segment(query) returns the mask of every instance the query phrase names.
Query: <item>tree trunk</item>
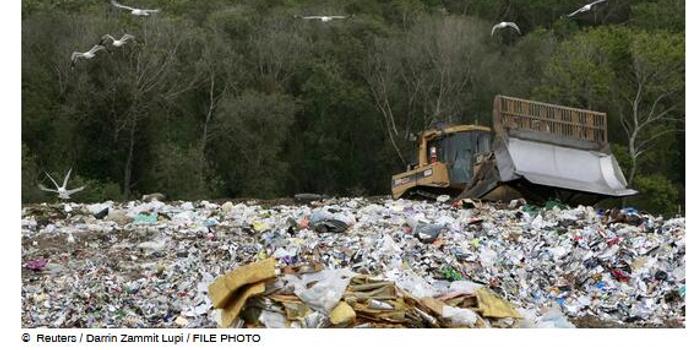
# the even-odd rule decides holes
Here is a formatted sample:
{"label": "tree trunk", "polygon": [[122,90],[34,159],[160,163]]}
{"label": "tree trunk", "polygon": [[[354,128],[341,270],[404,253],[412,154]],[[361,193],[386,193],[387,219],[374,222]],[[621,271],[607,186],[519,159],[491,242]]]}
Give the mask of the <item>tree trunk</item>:
{"label": "tree trunk", "polygon": [[125,166],[124,177],[124,187],[123,191],[124,199],[128,201],[130,194],[130,186],[131,182],[132,170],[133,155],[135,142],[136,122],[132,121],[131,123],[129,141],[129,145],[128,154]]}
{"label": "tree trunk", "polygon": [[[210,120],[210,116],[207,116],[203,127],[202,138],[200,148],[200,166],[203,170],[206,164],[206,154],[205,156],[206,151],[208,134],[208,125]],[[203,177],[203,174],[202,176],[199,177]]]}
{"label": "tree trunk", "polygon": [[202,136],[200,147],[200,172],[199,176],[200,188],[204,189],[206,180],[205,177],[206,157],[206,150],[209,136],[208,131],[210,122],[213,116],[214,109],[216,105],[216,99],[214,95],[215,83],[214,77],[211,75],[211,80],[209,92],[210,103],[205,119],[203,127]]}
{"label": "tree trunk", "polygon": [[637,166],[637,160],[636,156],[633,156],[631,160],[632,162],[631,169],[630,169],[628,185],[632,186],[636,174]]}
{"label": "tree trunk", "polygon": [[629,140],[628,149],[631,160],[631,165],[630,170],[628,176],[628,185],[632,185],[634,178],[636,174],[637,166],[637,160],[638,154],[636,144],[636,138],[638,130],[635,129],[632,134]]}

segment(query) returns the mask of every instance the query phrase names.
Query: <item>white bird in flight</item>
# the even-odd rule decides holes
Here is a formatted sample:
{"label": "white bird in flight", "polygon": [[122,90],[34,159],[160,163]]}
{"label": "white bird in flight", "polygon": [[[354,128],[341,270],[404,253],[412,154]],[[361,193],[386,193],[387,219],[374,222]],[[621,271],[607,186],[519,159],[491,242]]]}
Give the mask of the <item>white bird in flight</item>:
{"label": "white bird in flight", "polygon": [[328,22],[335,19],[345,19],[348,17],[346,16],[304,16],[300,18],[302,18],[306,20],[312,20],[317,19],[322,21],[323,22]]}
{"label": "white bird in flight", "polygon": [[99,45],[94,45],[89,51],[83,52],[78,52],[76,51],[71,54],[71,67],[75,67],[74,66],[79,59],[91,59],[95,57],[96,52],[101,51],[99,50],[103,50],[106,48],[104,46],[97,44]]}
{"label": "white bird in flight", "polygon": [[111,0],[111,4],[116,7],[118,8],[125,9],[131,11],[131,14],[137,16],[148,16],[152,13],[157,13],[161,11],[158,9],[140,9],[127,6],[119,4],[115,0]]}
{"label": "white bird in flight", "polygon": [[57,188],[54,190],[48,188],[39,183],[39,188],[44,191],[57,193],[59,198],[67,200],[70,199],[70,196],[80,191],[84,190],[85,186],[81,186],[81,187],[69,190],[66,188],[72,169],[70,168],[64,179],[62,186],[59,186],[55,180],[46,172],[45,173],[49,178],[55,186]]}
{"label": "white bird in flight", "polygon": [[510,27],[514,29],[519,33],[517,34],[521,34],[521,32],[519,28],[516,23],[512,22],[500,22],[492,27],[492,30],[491,35],[493,36],[496,30],[502,29],[505,28]]}
{"label": "white bird in flight", "polygon": [[568,17],[572,17],[580,13],[588,12],[589,11],[595,6],[599,4],[608,1],[606,0],[597,0],[588,4],[587,4],[568,15]]}
{"label": "white bird in flight", "polygon": [[125,34],[119,39],[118,40],[113,37],[109,34],[105,34],[102,38],[100,42],[100,45],[104,45],[107,41],[107,40],[111,40],[114,47],[120,47],[124,45],[125,45],[128,40],[135,40],[134,36],[130,34]]}

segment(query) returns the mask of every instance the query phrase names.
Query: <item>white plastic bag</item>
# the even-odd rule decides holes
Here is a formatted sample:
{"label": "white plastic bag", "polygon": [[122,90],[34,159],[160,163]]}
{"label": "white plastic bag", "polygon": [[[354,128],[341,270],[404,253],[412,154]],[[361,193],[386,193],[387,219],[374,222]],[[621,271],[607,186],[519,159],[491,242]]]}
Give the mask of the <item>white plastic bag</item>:
{"label": "white plastic bag", "polygon": [[448,292],[453,293],[475,294],[477,289],[484,287],[482,284],[475,283],[470,281],[458,280],[460,281],[454,281],[450,284]]}
{"label": "white plastic bag", "polygon": [[575,328],[575,326],[569,322],[564,314],[560,310],[556,309],[551,309],[540,317],[536,324],[536,327],[541,328]]}
{"label": "white plastic bag", "polygon": [[405,291],[414,297],[417,298],[433,297],[440,294],[433,286],[424,279],[416,274],[412,271],[408,270],[401,271],[397,270],[391,270],[386,275],[389,280],[394,282],[396,286]]}
{"label": "white plastic bag", "polygon": [[259,316],[259,321],[264,324],[266,328],[288,328],[286,321],[286,317],[279,313],[266,310],[262,310]]}
{"label": "white plastic bag", "polygon": [[335,307],[342,297],[346,289],[355,273],[346,269],[341,270],[324,270],[316,273],[302,274],[301,279],[293,275],[286,275],[285,278],[294,288],[294,293],[312,309],[323,312],[327,315]]}
{"label": "white plastic bag", "polygon": [[459,308],[448,306],[448,305],[443,306],[442,317],[443,317],[451,321],[454,325],[471,327],[475,325],[477,320],[477,316],[476,313],[469,309]]}

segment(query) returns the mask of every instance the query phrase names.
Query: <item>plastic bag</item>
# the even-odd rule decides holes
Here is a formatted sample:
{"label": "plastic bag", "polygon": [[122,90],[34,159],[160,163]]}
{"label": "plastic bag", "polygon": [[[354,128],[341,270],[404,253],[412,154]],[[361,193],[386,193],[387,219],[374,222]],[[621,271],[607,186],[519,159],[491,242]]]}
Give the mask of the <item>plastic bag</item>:
{"label": "plastic bag", "polygon": [[437,239],[440,234],[444,231],[446,231],[446,227],[444,225],[436,224],[430,224],[424,225],[418,224],[414,232],[415,232],[414,236],[424,243],[431,243]]}
{"label": "plastic bag", "polygon": [[327,316],[340,300],[349,284],[351,279],[356,274],[344,268],[343,270],[324,270],[316,273],[302,274],[301,279],[293,275],[286,275],[285,278],[290,284],[294,286],[294,293],[312,309],[324,312]]}
{"label": "plastic bag", "polygon": [[454,325],[461,326],[466,326],[470,327],[476,325],[477,317],[476,313],[469,309],[459,308],[448,306],[448,305],[443,306],[442,317],[443,317],[451,321]]}
{"label": "plastic bag", "polygon": [[477,290],[483,287],[483,285],[469,281],[461,280],[455,281],[450,283],[448,292],[453,293],[475,294]]}
{"label": "plastic bag", "polygon": [[565,316],[560,310],[556,309],[551,309],[540,317],[536,324],[536,327],[541,328],[575,328],[575,326],[568,321]]}
{"label": "plastic bag", "polygon": [[134,223],[137,224],[153,224],[157,223],[157,214],[153,213],[151,214],[138,214],[134,219]]}
{"label": "plastic bag", "polygon": [[419,298],[433,297],[441,293],[432,286],[432,285],[416,274],[412,271],[408,270],[401,271],[397,270],[393,270],[387,273],[387,278],[395,283],[397,287],[405,291],[415,298]]}
{"label": "plastic bag", "polygon": [[327,327],[330,323],[328,317],[323,314],[319,312],[312,312],[305,316],[301,324],[302,328],[322,328]]}
{"label": "plastic bag", "polygon": [[287,328],[286,319],[284,315],[279,313],[266,310],[262,310],[258,319],[260,322],[264,324],[266,328]]}

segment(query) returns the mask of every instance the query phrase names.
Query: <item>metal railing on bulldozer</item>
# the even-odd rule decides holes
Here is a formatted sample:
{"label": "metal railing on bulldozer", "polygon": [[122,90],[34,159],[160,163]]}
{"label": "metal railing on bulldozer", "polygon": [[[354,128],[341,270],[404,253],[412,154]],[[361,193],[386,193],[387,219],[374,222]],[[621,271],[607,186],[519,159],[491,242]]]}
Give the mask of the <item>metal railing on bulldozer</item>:
{"label": "metal railing on bulldozer", "polygon": [[512,136],[528,138],[572,147],[592,149],[604,149],[608,146],[607,133],[607,117],[605,113],[551,104],[504,96],[496,96],[494,100],[494,128],[497,134],[504,134]]}

